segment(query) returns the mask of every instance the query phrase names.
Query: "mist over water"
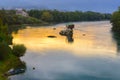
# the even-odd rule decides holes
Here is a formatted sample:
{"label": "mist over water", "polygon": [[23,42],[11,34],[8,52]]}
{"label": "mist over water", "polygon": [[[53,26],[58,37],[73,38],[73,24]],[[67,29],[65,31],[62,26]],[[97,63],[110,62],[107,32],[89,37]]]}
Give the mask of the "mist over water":
{"label": "mist over water", "polygon": [[[24,57],[20,59],[25,62],[27,67],[27,71],[25,73],[13,76],[10,76],[11,80],[120,80],[120,59],[118,49],[119,51],[118,45],[118,41],[112,36],[114,36],[112,32],[111,31],[111,24],[107,21],[101,21],[99,22],[80,22],[74,23],[75,25],[74,33],[73,37],[74,41],[69,43],[69,42],[65,36],[63,36],[59,35],[59,31],[65,28],[65,24],[61,24],[53,26],[45,27],[32,27],[28,26],[26,29],[20,30],[19,30],[17,34],[12,33],[14,38],[13,43],[18,43],[23,44],[27,47],[27,51]],[[49,35],[53,35],[57,37],[55,38],[48,38]],[[55,26],[56,30],[52,30]],[[35,68],[34,70],[32,69]]]}

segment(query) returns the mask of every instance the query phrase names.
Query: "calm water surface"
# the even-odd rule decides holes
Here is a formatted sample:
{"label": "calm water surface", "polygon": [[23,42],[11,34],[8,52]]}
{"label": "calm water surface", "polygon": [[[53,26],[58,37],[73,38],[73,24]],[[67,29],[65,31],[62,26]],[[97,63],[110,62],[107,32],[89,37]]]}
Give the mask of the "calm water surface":
{"label": "calm water surface", "polygon": [[[69,42],[69,40],[67,40],[67,37],[59,35],[60,30],[65,29],[65,24],[61,24],[53,26],[44,27],[33,27],[27,26],[27,28],[22,30],[19,30],[17,34],[13,33],[13,43],[18,44],[23,44],[27,47],[27,51],[24,57],[20,59],[25,62],[27,67],[27,69],[25,73],[13,76],[10,76],[11,80],[120,80],[120,62],[119,51],[118,42],[116,38],[115,40],[114,34],[111,33],[111,24],[107,21],[102,21],[100,22],[80,22],[74,23],[75,25],[74,33],[73,38],[73,42]],[[52,35],[56,36],[56,38],[50,38],[46,37],[49,36]],[[56,26],[56,30],[52,29]],[[33,70],[33,67],[35,67],[35,70]]]}

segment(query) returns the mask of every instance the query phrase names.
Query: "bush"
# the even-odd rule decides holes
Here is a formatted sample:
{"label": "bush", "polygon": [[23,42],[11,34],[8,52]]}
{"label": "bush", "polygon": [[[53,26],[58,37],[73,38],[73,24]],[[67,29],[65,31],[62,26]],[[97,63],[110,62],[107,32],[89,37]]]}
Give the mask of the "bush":
{"label": "bush", "polygon": [[26,47],[23,45],[13,45],[13,50],[12,50],[14,55],[18,57],[24,56],[24,55],[26,51]]}
{"label": "bush", "polygon": [[112,26],[112,31],[116,32],[120,32],[120,10],[117,11],[112,14],[111,22],[113,27]]}
{"label": "bush", "polygon": [[2,60],[6,58],[11,52],[11,48],[4,42],[0,42],[0,60]]}

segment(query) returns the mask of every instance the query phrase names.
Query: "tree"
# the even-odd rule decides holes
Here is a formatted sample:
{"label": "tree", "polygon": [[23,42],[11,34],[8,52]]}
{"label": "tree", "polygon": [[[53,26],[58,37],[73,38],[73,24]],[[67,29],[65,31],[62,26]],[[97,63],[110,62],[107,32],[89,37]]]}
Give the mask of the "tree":
{"label": "tree", "polygon": [[114,12],[112,15],[111,21],[113,28],[112,26],[112,30],[116,32],[120,32],[120,12],[118,8],[118,11]]}
{"label": "tree", "polygon": [[53,17],[51,13],[47,11],[43,12],[43,13],[41,17],[42,20],[47,22],[51,22],[53,19]]}
{"label": "tree", "polygon": [[11,52],[12,54],[11,50],[12,49],[8,46],[9,45],[4,42],[0,42],[0,60],[2,60],[6,58]]}
{"label": "tree", "polygon": [[56,10],[32,10],[28,11],[28,12],[30,16],[41,20],[42,18],[43,21],[56,23],[67,22],[82,21],[95,21],[106,20],[110,20],[111,16],[111,14],[106,14],[95,12],[89,11],[85,12],[77,11],[59,11],[55,9]]}
{"label": "tree", "polygon": [[3,23],[1,19],[0,22],[0,60],[2,60],[7,56],[8,56],[9,53],[11,53],[11,48],[7,45],[10,45],[12,43],[12,39],[11,35],[8,34],[8,29],[6,25],[3,25]]}
{"label": "tree", "polygon": [[26,51],[26,47],[23,45],[13,45],[13,50],[12,51],[15,56],[20,57],[24,55]]}
{"label": "tree", "polygon": [[5,42],[9,45],[12,44],[12,36],[8,33],[8,29],[7,25],[3,25],[3,23],[1,19],[0,21],[0,42]]}

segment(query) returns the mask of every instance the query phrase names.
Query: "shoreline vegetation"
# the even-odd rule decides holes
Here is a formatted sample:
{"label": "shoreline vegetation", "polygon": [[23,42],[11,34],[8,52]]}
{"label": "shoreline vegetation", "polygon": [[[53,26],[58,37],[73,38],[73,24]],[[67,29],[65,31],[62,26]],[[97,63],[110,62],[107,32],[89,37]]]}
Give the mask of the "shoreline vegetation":
{"label": "shoreline vegetation", "polygon": [[8,26],[8,28],[10,32],[14,31],[18,31],[16,30],[23,28],[27,25],[31,25],[33,26],[37,25],[40,26],[44,26],[56,24],[60,23],[73,22],[88,21],[95,21],[110,20],[111,18],[111,14],[107,13],[103,13],[88,11],[84,12],[80,11],[66,11],[50,10],[39,10],[35,9],[29,10],[21,9],[23,10],[9,10],[1,9],[0,12],[0,18],[3,22],[3,24],[7,24]]}
{"label": "shoreline vegetation", "polygon": [[111,18],[111,22],[113,27],[112,26],[112,31],[116,33],[120,33],[120,8],[119,6],[118,10],[113,13]]}
{"label": "shoreline vegetation", "polygon": [[[8,27],[5,23],[4,25],[1,19],[0,22],[0,80],[7,80],[8,76],[5,75],[5,73],[11,69],[16,69],[20,67],[20,66],[24,64],[21,64],[24,62],[20,61],[20,57],[24,55],[26,50],[26,47],[23,45],[17,45],[19,44],[15,45],[12,44],[12,39],[13,39],[11,35],[8,30]],[[14,47],[10,47],[10,45],[13,45],[13,46]]]}

